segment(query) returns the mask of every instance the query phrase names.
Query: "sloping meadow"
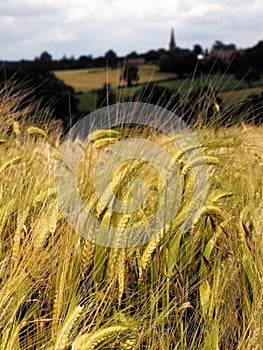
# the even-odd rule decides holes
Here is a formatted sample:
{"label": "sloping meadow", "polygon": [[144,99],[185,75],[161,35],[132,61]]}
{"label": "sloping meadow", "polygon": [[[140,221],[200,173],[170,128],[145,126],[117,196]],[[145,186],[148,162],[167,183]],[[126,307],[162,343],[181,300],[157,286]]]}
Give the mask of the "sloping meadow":
{"label": "sloping meadow", "polygon": [[[58,206],[55,179],[55,170],[63,135],[59,124],[48,120],[49,111],[38,110],[37,104],[23,104],[27,96],[27,89],[19,91],[10,84],[0,91],[0,294],[0,350],[45,349],[73,349],[77,350],[94,349],[263,349],[263,335],[261,331],[263,324],[262,282],[263,272],[262,225],[263,214],[262,197],[263,153],[262,128],[245,124],[227,127],[197,124],[191,128],[199,141],[203,156],[195,158],[189,163],[188,152],[195,156],[194,149],[178,150],[173,154],[170,137],[150,128],[121,127],[114,130],[104,130],[94,135],[90,144],[82,145],[84,153],[78,168],[78,189],[88,211],[104,224],[124,229],[133,225],[144,225],[147,235],[147,221],[157,209],[160,195],[164,189],[159,176],[147,162],[130,159],[116,168],[112,188],[119,199],[128,201],[131,197],[131,184],[138,178],[147,178],[149,200],[134,216],[113,212],[99,201],[93,188],[92,173],[99,155],[121,140],[136,136],[164,147],[177,169],[181,183],[181,194],[178,211],[172,221],[159,232],[142,245],[118,247],[103,246],[78,234],[69,224]],[[205,164],[207,168],[207,192],[198,214],[187,229],[182,228],[192,201],[193,183],[192,172]]]}

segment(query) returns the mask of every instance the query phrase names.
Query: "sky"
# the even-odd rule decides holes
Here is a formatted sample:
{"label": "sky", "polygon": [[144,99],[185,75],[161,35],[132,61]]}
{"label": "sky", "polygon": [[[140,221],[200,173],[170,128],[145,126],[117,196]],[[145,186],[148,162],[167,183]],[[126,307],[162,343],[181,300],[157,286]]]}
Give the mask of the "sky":
{"label": "sky", "polygon": [[123,56],[133,51],[143,53],[153,49],[168,48],[170,37],[171,28],[174,28],[176,44],[182,48],[193,48],[194,44],[199,44],[204,48],[210,49],[215,40],[220,40],[227,44],[235,43],[238,48],[245,48],[255,46],[263,37],[263,0],[99,0],[0,0],[0,60],[9,60],[32,59],[39,56],[44,51],[48,51],[54,59],[58,59],[64,56],[77,58],[82,55],[91,55],[95,57],[105,54],[109,49],[113,49],[119,56]]}

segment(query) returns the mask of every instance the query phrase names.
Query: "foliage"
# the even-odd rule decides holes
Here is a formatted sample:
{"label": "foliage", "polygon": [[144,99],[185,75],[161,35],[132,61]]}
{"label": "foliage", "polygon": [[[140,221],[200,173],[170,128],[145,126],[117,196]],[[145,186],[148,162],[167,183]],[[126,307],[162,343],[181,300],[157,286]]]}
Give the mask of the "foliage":
{"label": "foliage", "polygon": [[114,68],[112,67],[117,67],[118,63],[118,59],[117,54],[112,50],[110,50],[105,53],[106,66],[107,65],[109,67]]}
{"label": "foliage", "polygon": [[200,62],[199,63],[199,67],[202,73],[210,75],[213,74],[222,74],[222,76],[224,76],[228,70],[230,66],[230,65],[221,58],[219,57],[206,57],[205,59]]}
{"label": "foliage", "polygon": [[228,72],[232,73],[236,73],[237,72],[241,69],[243,69],[243,67],[247,67],[248,65],[248,63],[245,55],[237,52],[238,53],[233,54],[233,55],[230,61],[228,68]]}
{"label": "foliage", "polygon": [[132,87],[134,83],[137,83],[139,79],[139,71],[138,66],[132,65],[130,66],[125,66],[120,78],[122,80],[128,81],[127,82],[127,87]]}
{"label": "foliage", "polygon": [[156,105],[167,108],[168,109],[173,109],[175,105],[179,102],[179,94],[177,94],[172,90],[167,89],[163,87],[159,86],[154,83],[150,83],[143,86],[132,95],[122,99],[123,102],[133,101],[135,102],[137,101],[144,102]]}
{"label": "foliage", "polygon": [[202,49],[201,45],[197,44],[195,44],[193,48],[193,54],[194,52],[196,56],[201,55],[205,54],[204,53],[203,49]]}
{"label": "foliage", "polygon": [[261,70],[262,73],[263,71],[263,64],[262,60],[263,50],[263,41],[259,41],[258,44],[251,48],[247,49],[245,53],[245,57],[247,58],[248,63],[252,66]]}
{"label": "foliage", "polygon": [[147,62],[155,63],[157,64],[159,60],[161,55],[165,53],[165,50],[164,49],[161,49],[157,50],[151,50],[145,53],[143,56]]}
{"label": "foliage", "polygon": [[222,105],[222,101],[217,95],[214,89],[210,86],[203,86],[198,89],[191,92],[187,97],[186,101],[182,107],[182,114],[186,122],[191,123],[196,123],[209,125],[209,124],[213,123],[213,119],[217,124],[223,120],[219,121],[221,119]]}
{"label": "foliage", "polygon": [[246,84],[247,82],[249,88],[251,88],[254,82],[260,80],[261,78],[261,74],[260,70],[254,67],[250,66],[244,66],[238,70],[235,75],[235,76],[237,79],[246,81]]}
{"label": "foliage", "polygon": [[213,49],[218,50],[236,50],[236,45],[234,44],[226,44],[219,40],[216,40],[212,47]]}
{"label": "foliage", "polygon": [[51,73],[45,63],[43,63],[44,57],[42,57],[42,60],[33,62],[30,64],[25,64],[18,70],[13,71],[12,69],[4,69],[0,72],[1,74],[0,80],[2,84],[11,78],[16,80],[18,84],[22,82],[27,82],[33,89],[31,96],[32,100],[38,101],[39,108],[45,108],[46,105],[52,108],[54,118],[62,120],[65,127],[68,127],[71,122],[79,116],[78,103],[78,99],[73,87],[67,85],[56,77],[53,73]]}
{"label": "foliage", "polygon": [[118,101],[116,101],[116,96],[110,85],[111,84],[104,84],[104,86],[100,89],[96,90],[96,106],[97,108],[101,108],[106,106],[109,105],[114,104]]}
{"label": "foliage", "polygon": [[241,116],[245,116],[245,120],[247,123],[251,123],[255,125],[259,125],[263,123],[263,92],[259,93],[261,94],[253,94],[240,101],[240,103],[235,107],[230,107],[226,112],[226,117],[230,120],[241,123],[243,120],[239,117]]}
{"label": "foliage", "polygon": [[196,55],[190,51],[177,48],[174,48],[176,49],[170,51],[165,54],[162,55],[160,59],[160,70],[164,72],[170,72],[177,73],[179,77],[180,78],[181,78],[185,75],[189,75],[189,74],[194,72],[198,62]]}

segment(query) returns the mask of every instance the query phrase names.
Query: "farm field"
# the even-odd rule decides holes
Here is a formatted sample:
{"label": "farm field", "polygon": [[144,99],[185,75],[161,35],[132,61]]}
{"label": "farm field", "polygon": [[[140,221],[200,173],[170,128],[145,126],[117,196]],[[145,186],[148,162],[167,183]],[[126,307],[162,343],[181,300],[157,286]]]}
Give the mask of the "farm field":
{"label": "farm field", "polygon": [[224,105],[229,106],[234,105],[234,106],[239,104],[240,101],[245,99],[251,95],[254,94],[259,94],[263,93],[263,86],[261,87],[256,87],[248,89],[244,88],[245,89],[239,89],[222,92],[219,93],[220,98],[221,97],[224,104]]}
{"label": "farm field", "polygon": [[[88,91],[97,89],[101,89],[106,83],[110,84],[112,88],[116,88],[120,85],[125,83],[120,81],[121,73],[122,72],[121,68],[115,69],[97,68],[99,69],[86,69],[76,70],[54,71],[55,75],[69,85],[73,86],[77,91],[87,92]],[[146,65],[139,68],[140,82],[141,84],[146,83],[153,81],[165,80],[170,79],[176,77],[176,75],[171,73],[163,73],[158,71],[158,67],[154,65]]]}
{"label": "farm field", "polygon": [[156,84],[171,90],[177,90],[183,96],[205,85],[212,86],[221,98],[225,106],[229,106],[233,104],[237,104],[243,99],[254,93],[261,93],[263,90],[263,78],[253,84],[253,88],[247,88],[247,84],[243,81],[238,81],[233,75],[217,74],[204,75],[193,79],[178,79],[174,74],[158,72],[158,66],[150,65],[141,66],[139,71],[140,77],[139,82],[140,86],[128,88],[123,84],[121,89],[117,89],[121,83],[119,79],[121,73],[121,69],[93,69],[81,70],[55,71],[56,76],[61,79],[66,83],[72,86],[79,92],[80,110],[84,112],[94,110],[96,106],[97,95],[96,90],[101,89],[106,82],[109,83],[119,98],[133,94],[139,89],[141,85],[147,84],[154,81]]}
{"label": "farm field", "polygon": [[[25,100],[31,95],[8,86],[0,89],[0,219],[0,350],[170,350],[254,350],[263,348],[263,305],[262,301],[263,259],[263,203],[263,128],[249,125],[222,127],[201,124],[191,128],[191,132],[198,140],[199,150],[186,144],[186,148],[175,147],[176,140],[185,141],[185,136],[175,131],[174,138],[150,128],[103,130],[94,134],[88,147],[79,139],[70,149],[84,149],[76,173],[61,153],[62,130],[56,122],[47,122],[46,111],[36,111],[33,106],[25,105]],[[152,234],[146,221],[151,219],[163,198],[165,204],[163,178],[151,164],[150,160],[130,158],[117,166],[109,184],[102,174],[100,182],[110,186],[117,198],[127,202],[137,195],[134,185],[138,180],[148,185],[147,200],[136,215],[113,212],[98,199],[91,176],[101,154],[109,154],[109,147],[121,141],[122,150],[126,139],[138,137],[167,152],[170,165],[175,166],[182,191],[179,201],[177,191],[170,193],[169,200],[177,200],[178,212],[167,225],[166,214],[171,207],[165,207],[161,230],[144,244],[128,247],[106,247],[80,236],[69,224],[59,207],[57,188],[58,174],[56,170],[57,162],[74,175],[83,204],[102,224],[128,230],[131,224],[144,225],[144,234]],[[198,187],[197,174],[205,170],[208,174],[204,186]],[[91,238],[98,233],[89,226],[84,226]],[[196,205],[200,206],[192,221],[188,219]],[[72,190],[70,186],[65,189],[70,195]],[[204,200],[200,202],[200,194],[205,194]],[[142,150],[134,146],[135,153]]]}
{"label": "farm field", "polygon": [[[247,85],[244,81],[240,81],[236,79],[233,75],[229,74],[209,74],[198,77],[194,79],[178,79],[165,82],[160,82],[159,85],[168,88],[177,90],[183,94],[187,93],[192,90],[200,88],[202,86],[211,86],[218,92],[237,90],[243,89],[248,90]],[[254,83],[253,87],[258,87],[263,86],[263,77],[260,80]]]}

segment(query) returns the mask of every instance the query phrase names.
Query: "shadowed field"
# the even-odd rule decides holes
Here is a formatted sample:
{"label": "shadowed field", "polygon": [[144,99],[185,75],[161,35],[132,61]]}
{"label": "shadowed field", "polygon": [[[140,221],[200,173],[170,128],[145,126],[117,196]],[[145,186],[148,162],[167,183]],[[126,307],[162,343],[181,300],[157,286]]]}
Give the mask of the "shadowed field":
{"label": "shadowed field", "polygon": [[[124,97],[131,96],[142,86],[153,82],[162,87],[179,92],[182,97],[204,86],[211,86],[221,99],[225,107],[236,105],[249,96],[254,93],[261,93],[263,90],[263,78],[256,82],[252,88],[247,88],[245,81],[240,81],[230,74],[209,74],[194,78],[178,79],[176,74],[159,72],[158,67],[154,65],[146,65],[139,68],[139,73],[140,77],[138,87],[127,88],[124,81],[120,81],[121,69],[108,69],[104,68],[80,70],[56,71],[55,73],[57,77],[73,87],[79,92],[80,110],[86,112],[96,109],[97,94],[96,90],[102,88],[107,82],[116,93],[119,101]],[[121,87],[121,89],[116,88]]]}

